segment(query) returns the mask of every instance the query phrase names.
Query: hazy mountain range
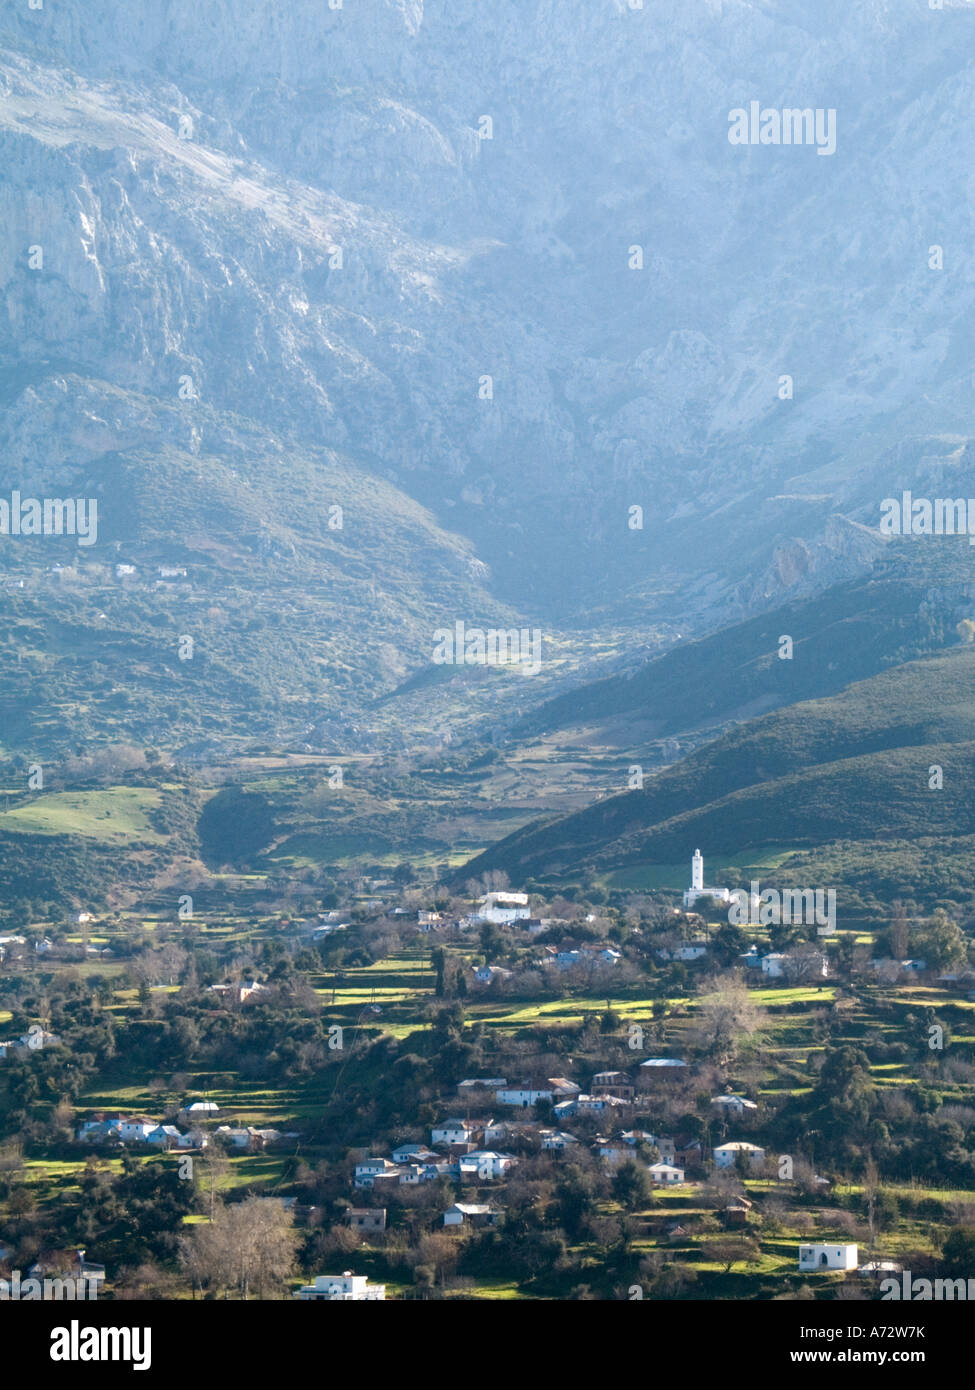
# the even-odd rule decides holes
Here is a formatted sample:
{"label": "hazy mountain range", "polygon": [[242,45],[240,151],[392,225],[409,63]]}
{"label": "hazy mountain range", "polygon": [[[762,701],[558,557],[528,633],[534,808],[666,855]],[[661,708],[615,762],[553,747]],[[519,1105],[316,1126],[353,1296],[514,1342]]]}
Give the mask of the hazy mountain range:
{"label": "hazy mountain range", "polygon": [[[140,706],[120,731],[144,739],[310,730],[319,714],[356,718],[429,663],[433,629],[445,621],[533,621],[569,645],[573,681],[659,645],[855,577],[877,560],[879,501],[907,485],[923,495],[963,495],[970,487],[973,425],[971,178],[966,134],[975,78],[967,59],[975,22],[971,6],[731,0],[497,0],[343,0],[116,3],[7,6],[0,21],[0,274],[4,290],[0,492],[99,498],[99,545],[3,539],[7,748],[56,737],[67,708],[79,743],[104,736],[103,703],[124,687]],[[837,149],[729,144],[729,111],[750,104],[836,110]],[[195,635],[205,668],[173,657],[180,634]],[[548,694],[544,681],[504,697],[518,709]],[[186,567],[188,587],[155,584],[160,566]],[[111,566],[134,563],[133,582],[120,585]]]}

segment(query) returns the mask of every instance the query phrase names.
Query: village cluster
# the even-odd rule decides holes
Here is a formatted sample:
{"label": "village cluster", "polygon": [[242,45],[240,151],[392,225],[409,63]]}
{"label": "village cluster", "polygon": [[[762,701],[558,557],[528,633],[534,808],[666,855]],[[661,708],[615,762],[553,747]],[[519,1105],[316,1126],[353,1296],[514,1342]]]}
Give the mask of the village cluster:
{"label": "village cluster", "polygon": [[[682,1204],[698,1199],[711,1229],[745,1241],[761,1223],[749,1187],[793,1181],[792,1159],[764,1147],[772,1137],[759,1088],[695,1047],[672,1042],[656,1022],[656,1008],[639,1023],[616,1019],[587,1068],[557,1044],[534,1065],[515,1051],[496,1060],[508,1075],[437,1076],[435,1107],[419,1118],[407,1106],[392,1124],[364,1128],[365,1139],[343,1140],[340,1155],[327,1161],[333,1206],[323,1228],[344,1227],[381,1248],[402,1229],[404,1211],[419,1211],[426,1234],[487,1232],[486,1241],[504,1237],[519,1186],[531,1181],[542,1158],[548,1181],[577,1166],[603,1176],[604,1190],[637,1174],[649,1204],[657,1208],[654,1231],[664,1242],[696,1237],[695,1217],[681,1225]],[[713,924],[714,906],[729,903],[733,889],[705,886],[701,851],[695,851],[682,909],[668,906],[614,934],[616,922],[562,899],[551,906],[565,916],[535,916],[541,899],[505,888],[473,893],[447,910],[371,895],[351,910],[326,909],[310,920],[280,922],[305,942],[357,943],[362,924],[401,922],[406,942],[427,938],[445,1003],[456,999],[459,971],[486,1003],[524,969],[544,972],[545,992],[564,993],[601,977],[637,980],[640,960],[656,979],[662,967],[686,988],[692,970],[717,954],[719,970],[736,966],[738,986],[806,982],[817,998],[825,979],[845,979],[843,953],[831,942],[832,959],[817,941],[784,935],[780,951]],[[160,1115],[88,1111],[74,1126],[74,1143],[92,1153],[155,1150],[176,1156],[297,1152],[302,1136],[294,1130],[244,1123],[232,1101],[189,1095]],[[835,1271],[874,1276],[901,1268],[874,1255],[861,1264],[858,1245],[835,1235],[860,1233],[853,1225],[829,1227],[801,1224],[794,1268],[800,1274]],[[249,963],[222,981],[201,986],[223,1011],[275,1005],[275,986]],[[374,1301],[386,1298],[386,1286],[349,1269],[316,1276],[293,1293],[300,1301]],[[37,1277],[55,1275],[97,1289],[105,1276],[78,1251],[53,1252],[36,1262]],[[60,1041],[39,1022],[17,1037],[0,1042],[0,1059],[23,1059]],[[928,972],[925,959],[866,959],[863,973],[894,979]],[[833,1184],[803,1158],[803,1191],[826,1198]],[[499,967],[484,947],[471,962],[464,937],[478,933],[506,963]],[[0,938],[0,950],[30,950],[25,938]],[[956,989],[969,972],[948,971],[936,979]],[[385,1011],[374,1002],[362,1004],[356,1019]],[[324,1208],[307,1206],[308,1226],[316,1225]],[[440,942],[453,944],[450,977]],[[45,939],[33,947],[39,952],[62,949]],[[374,880],[367,885],[374,894],[394,885]],[[833,1239],[807,1239],[832,1228]]]}

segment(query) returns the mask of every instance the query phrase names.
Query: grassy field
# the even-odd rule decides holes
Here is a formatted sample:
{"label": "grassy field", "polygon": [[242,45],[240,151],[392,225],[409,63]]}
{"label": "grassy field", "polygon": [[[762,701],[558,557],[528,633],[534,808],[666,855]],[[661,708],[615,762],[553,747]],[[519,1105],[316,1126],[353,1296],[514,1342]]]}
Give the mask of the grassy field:
{"label": "grassy field", "polygon": [[0,831],[30,835],[69,836],[98,841],[111,846],[124,846],[136,841],[160,845],[164,839],[152,826],[148,814],[160,804],[162,794],[159,790],[127,787],[115,787],[97,791],[37,793],[35,798],[0,813]]}

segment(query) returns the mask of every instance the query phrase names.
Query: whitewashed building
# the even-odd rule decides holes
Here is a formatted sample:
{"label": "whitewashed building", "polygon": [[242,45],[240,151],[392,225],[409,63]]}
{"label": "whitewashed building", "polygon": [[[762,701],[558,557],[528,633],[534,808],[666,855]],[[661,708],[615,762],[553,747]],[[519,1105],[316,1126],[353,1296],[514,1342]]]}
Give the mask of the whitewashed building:
{"label": "whitewashed building", "polygon": [[385,1284],[369,1284],[367,1276],[357,1276],[346,1270],[342,1275],[317,1275],[312,1284],[301,1287],[294,1296],[301,1301],[385,1301]]}
{"label": "whitewashed building", "polygon": [[675,1185],[683,1183],[685,1179],[685,1173],[683,1169],[663,1162],[649,1165],[648,1171],[654,1183],[659,1186]]}
{"label": "whitewashed building", "polygon": [[765,1150],[759,1146],[743,1141],[735,1141],[713,1148],[713,1157],[716,1168],[723,1169],[734,1167],[740,1156],[746,1158],[753,1168],[761,1166],[765,1160]]}
{"label": "whitewashed building", "polygon": [[516,921],[528,919],[530,915],[528,895],[520,893],[500,892],[492,892],[483,896],[479,901],[479,907],[473,915],[474,922],[488,922],[497,925],[508,925]]}
{"label": "whitewashed building", "polygon": [[799,1245],[799,1272],[813,1272],[819,1270],[852,1270],[858,1268],[858,1245],[854,1244],[811,1243]]}
{"label": "whitewashed building", "polygon": [[693,908],[698,899],[710,897],[724,903],[729,903],[731,899],[730,890],[724,886],[705,886],[704,881],[704,872],[703,859],[700,849],[696,849],[692,858],[691,886],[683,893],[683,903],[686,908]]}

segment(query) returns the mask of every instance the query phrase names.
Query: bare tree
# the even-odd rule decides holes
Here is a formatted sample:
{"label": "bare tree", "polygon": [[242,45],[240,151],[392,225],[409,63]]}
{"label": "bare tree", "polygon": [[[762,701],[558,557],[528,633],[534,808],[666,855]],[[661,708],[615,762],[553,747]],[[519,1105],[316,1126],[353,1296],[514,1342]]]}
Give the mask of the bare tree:
{"label": "bare tree", "polygon": [[750,994],[740,974],[730,972],[715,978],[711,992],[700,999],[698,1035],[701,1043],[718,1062],[724,1064],[731,1061],[737,1054],[742,1042],[756,1034],[764,1024],[766,1015]]}
{"label": "bare tree", "polygon": [[231,1289],[239,1299],[247,1300],[252,1289],[262,1299],[282,1294],[294,1269],[298,1239],[291,1214],[275,1199],[251,1197],[241,1203],[217,1207],[212,1222],[198,1224],[190,1234],[179,1239],[179,1260],[194,1286],[223,1292],[225,1298]]}

